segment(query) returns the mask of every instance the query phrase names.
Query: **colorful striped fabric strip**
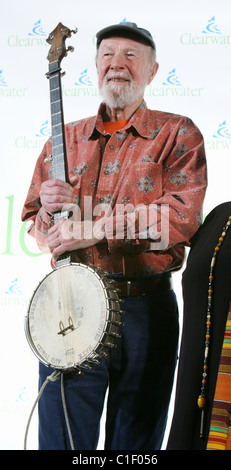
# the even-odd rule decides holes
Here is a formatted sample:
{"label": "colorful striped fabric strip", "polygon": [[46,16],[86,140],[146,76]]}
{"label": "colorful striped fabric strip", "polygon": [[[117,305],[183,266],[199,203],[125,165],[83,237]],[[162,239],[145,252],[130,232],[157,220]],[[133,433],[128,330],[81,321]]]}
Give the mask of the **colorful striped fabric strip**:
{"label": "colorful striped fabric strip", "polygon": [[231,302],[230,304],[224,337],[218,373],[213,405],[211,418],[209,435],[207,445],[207,450],[231,450]]}

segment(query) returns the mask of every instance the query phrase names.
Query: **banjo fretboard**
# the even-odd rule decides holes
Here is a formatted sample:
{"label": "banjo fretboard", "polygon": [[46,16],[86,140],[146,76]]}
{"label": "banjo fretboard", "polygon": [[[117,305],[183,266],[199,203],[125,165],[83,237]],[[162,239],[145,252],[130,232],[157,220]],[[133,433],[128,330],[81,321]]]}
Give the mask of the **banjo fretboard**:
{"label": "banjo fretboard", "polygon": [[59,179],[63,181],[67,181],[67,171],[66,148],[65,144],[64,123],[63,116],[62,97],[61,88],[60,67],[58,61],[53,63],[49,64],[49,73],[48,73],[50,88],[50,96],[51,118],[52,146],[52,156],[51,175],[53,179]]}
{"label": "banjo fretboard", "polygon": [[[61,85],[61,69],[58,61],[49,64],[49,71],[47,75],[49,79],[50,93],[51,123],[52,144],[51,175],[52,179],[58,179],[66,182],[68,179],[68,169],[66,155],[66,150],[64,126]],[[68,218],[69,214],[68,210],[64,210],[59,212],[54,213],[54,223],[57,224],[60,220]],[[66,253],[58,257],[57,266],[69,264],[71,260],[70,254]]]}

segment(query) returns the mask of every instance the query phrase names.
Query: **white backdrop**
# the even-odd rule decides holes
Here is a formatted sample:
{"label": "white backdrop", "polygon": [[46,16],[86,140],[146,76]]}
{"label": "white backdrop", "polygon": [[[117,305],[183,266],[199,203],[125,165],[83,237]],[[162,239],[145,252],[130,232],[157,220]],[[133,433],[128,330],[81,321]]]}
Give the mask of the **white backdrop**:
{"label": "white backdrop", "polygon": [[[59,21],[70,28],[77,26],[79,32],[67,41],[67,45],[73,45],[76,50],[61,63],[66,75],[63,79],[63,94],[65,122],[95,114],[100,102],[97,89],[97,79],[94,62],[95,54],[95,33],[103,27],[127,19],[151,31],[157,46],[157,56],[160,67],[157,75],[146,91],[145,99],[150,108],[179,113],[191,117],[203,133],[207,152],[209,184],[204,205],[205,216],[215,205],[230,199],[231,116],[230,109],[231,81],[231,4],[230,0],[159,1],[155,0],[118,0],[111,2],[104,0],[90,0],[83,2],[79,0],[53,1],[8,0],[1,9],[0,24],[0,54],[1,184],[0,203],[1,213],[0,250],[1,269],[0,296],[1,333],[0,352],[1,387],[0,392],[0,449],[23,449],[23,441],[26,423],[37,393],[37,362],[26,341],[24,331],[24,320],[29,300],[37,284],[50,270],[49,255],[40,255],[35,243],[26,233],[27,225],[20,222],[21,212],[37,157],[46,139],[50,134],[50,116],[48,82],[45,77],[48,67],[46,38]],[[37,449],[37,420],[35,415],[30,430],[28,444],[28,449]],[[181,272],[174,277],[182,318]],[[170,410],[168,429],[172,418]]]}

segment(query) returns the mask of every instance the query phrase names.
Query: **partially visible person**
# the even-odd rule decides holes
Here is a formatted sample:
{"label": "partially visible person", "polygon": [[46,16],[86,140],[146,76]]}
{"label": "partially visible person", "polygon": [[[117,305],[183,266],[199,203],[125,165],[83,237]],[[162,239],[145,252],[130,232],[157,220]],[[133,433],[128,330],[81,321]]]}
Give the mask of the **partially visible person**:
{"label": "partially visible person", "polygon": [[215,207],[206,218],[203,224],[191,241],[191,249],[188,257],[187,266],[183,274],[183,288],[184,310],[182,338],[179,363],[174,412],[167,446],[167,450],[231,450],[231,310],[230,306],[231,298],[231,202],[227,202]]}
{"label": "partially visible person", "polygon": [[[203,137],[191,119],[172,113],[149,110],[144,101],[145,87],[150,84],[157,72],[156,49],[151,33],[133,23],[123,23],[102,29],[97,35],[97,66],[99,87],[103,100],[96,116],[65,125],[67,153],[70,183],[50,179],[50,165],[45,162],[52,152],[50,139],[45,145],[38,159],[22,215],[23,220],[33,220],[29,233],[35,237],[41,250],[51,252],[53,265],[62,253],[71,252],[72,261],[76,260],[103,268],[115,280],[123,298],[124,322],[118,347],[112,354],[109,362],[104,361],[92,371],[86,371],[82,377],[65,374],[66,398],[75,449],[96,449],[100,422],[106,390],[109,385],[106,421],[105,449],[160,449],[164,435],[174,375],[178,345],[178,309],[175,294],[171,286],[171,273],[181,268],[184,258],[185,248],[193,234],[198,230],[207,182],[205,153]],[[88,238],[65,237],[62,230],[64,221],[54,225],[52,218],[55,211],[62,210],[64,204],[77,202],[84,218],[84,196],[91,198],[93,211],[98,205],[112,210],[111,233],[108,237],[107,220],[102,217],[103,239],[95,236]],[[50,387],[46,388],[39,402],[39,449],[69,449],[60,395],[60,385],[57,381]],[[123,219],[124,237],[117,237],[117,223],[120,219],[116,209],[119,205],[123,207],[134,206],[135,230],[133,238],[129,237],[127,224],[128,214]],[[164,205],[170,209],[164,249],[155,249],[155,239],[161,235],[161,210]],[[139,212],[135,209],[141,206],[148,208],[151,222],[146,228],[147,237],[139,236]],[[40,385],[49,373],[44,365],[40,363]],[[97,221],[93,219],[93,232]]]}

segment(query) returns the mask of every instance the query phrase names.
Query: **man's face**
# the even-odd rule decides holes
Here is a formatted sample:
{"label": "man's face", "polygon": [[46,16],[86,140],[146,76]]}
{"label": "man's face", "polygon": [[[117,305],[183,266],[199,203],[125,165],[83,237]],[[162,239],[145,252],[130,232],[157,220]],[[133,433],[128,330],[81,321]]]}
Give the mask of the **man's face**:
{"label": "man's face", "polygon": [[151,47],[127,38],[118,37],[114,38],[103,39],[99,47],[97,60],[98,76],[98,82],[100,91],[107,104],[111,107],[119,107],[123,108],[130,105],[138,99],[143,97],[145,86],[150,83],[158,69],[158,64],[153,62],[151,54]]}

